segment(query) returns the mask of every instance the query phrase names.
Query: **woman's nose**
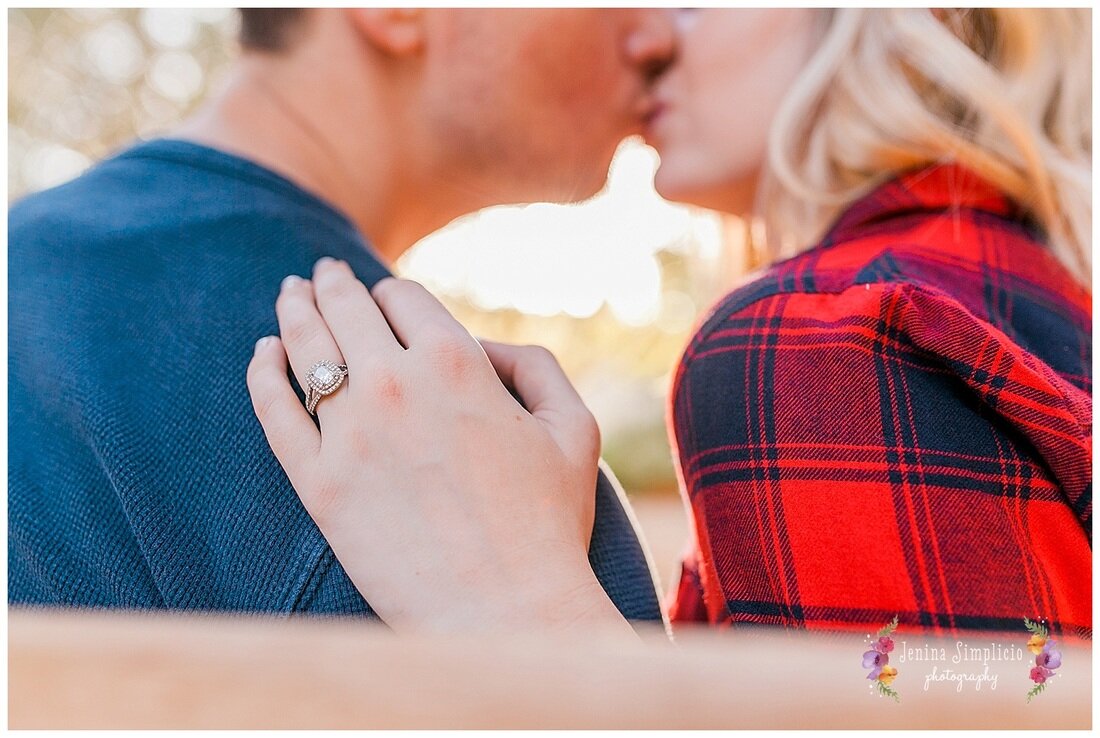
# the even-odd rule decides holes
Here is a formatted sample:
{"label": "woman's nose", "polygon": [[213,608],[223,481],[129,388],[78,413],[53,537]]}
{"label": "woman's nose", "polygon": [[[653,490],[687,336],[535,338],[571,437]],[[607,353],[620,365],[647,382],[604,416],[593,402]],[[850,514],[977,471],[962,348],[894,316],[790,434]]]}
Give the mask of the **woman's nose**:
{"label": "woman's nose", "polygon": [[674,61],[678,50],[678,43],[673,10],[665,8],[638,9],[639,18],[626,40],[626,53],[630,63],[643,69],[648,77],[657,77]]}

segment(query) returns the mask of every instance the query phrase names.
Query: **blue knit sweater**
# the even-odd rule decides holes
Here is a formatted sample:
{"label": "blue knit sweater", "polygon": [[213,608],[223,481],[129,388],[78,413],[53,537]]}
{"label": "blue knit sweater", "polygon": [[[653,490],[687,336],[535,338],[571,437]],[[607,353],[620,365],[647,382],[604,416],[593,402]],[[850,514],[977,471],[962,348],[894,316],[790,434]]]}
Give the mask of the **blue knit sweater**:
{"label": "blue knit sweater", "polygon": [[[306,273],[322,254],[344,259],[369,286],[387,274],[346,217],[282,177],[249,161],[193,143],[164,139],[141,143],[100,164],[72,182],[22,200],[9,210],[9,603],[28,604],[372,615],[301,504],[267,445],[246,393],[245,372],[256,338],[278,331],[273,306],[283,276]],[[598,577],[621,611],[631,619],[659,619],[660,611],[647,562],[613,484],[601,476],[591,560]]]}

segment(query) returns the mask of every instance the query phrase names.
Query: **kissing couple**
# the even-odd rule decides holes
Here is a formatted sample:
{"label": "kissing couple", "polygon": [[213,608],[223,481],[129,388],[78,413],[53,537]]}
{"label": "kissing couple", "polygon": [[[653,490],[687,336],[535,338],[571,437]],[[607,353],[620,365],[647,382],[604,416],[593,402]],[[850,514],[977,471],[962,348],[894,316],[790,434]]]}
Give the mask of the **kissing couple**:
{"label": "kissing couple", "polygon": [[[642,621],[864,630],[897,616],[900,631],[1010,630],[1024,616],[1044,618],[1052,631],[1091,637],[1091,30],[1087,9],[347,9],[242,9],[239,54],[220,92],[163,136],[129,146],[65,185],[27,197],[9,209],[9,603],[28,605],[370,615],[401,631],[612,629],[628,637]],[[412,244],[460,215],[498,203],[581,200],[599,191],[619,141],[640,134],[662,157],[654,185],[665,198],[740,216],[770,265],[709,309],[674,371],[669,420],[683,496],[691,512],[691,543],[670,601],[661,603],[625,499],[600,459],[599,427],[547,350],[475,340],[422,286],[390,275],[390,266]]]}

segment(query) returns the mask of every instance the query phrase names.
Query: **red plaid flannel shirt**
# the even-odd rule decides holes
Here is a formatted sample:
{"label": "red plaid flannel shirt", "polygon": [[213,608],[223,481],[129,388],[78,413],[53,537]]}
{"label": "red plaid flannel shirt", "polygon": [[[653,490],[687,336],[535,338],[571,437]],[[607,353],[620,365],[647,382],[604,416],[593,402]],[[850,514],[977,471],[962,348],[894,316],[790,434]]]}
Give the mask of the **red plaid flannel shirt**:
{"label": "red plaid flannel shirt", "polygon": [[957,165],[941,165],[900,175],[849,207],[818,246],[771,268],[721,301],[689,344],[675,377],[671,413],[680,479],[693,516],[693,540],[671,608],[672,621],[773,624],[814,629],[879,627],[898,614],[901,624],[932,633],[954,633],[956,629],[1021,630],[1023,617],[1046,618],[1053,632],[1091,637],[1091,294],[1060,265],[1011,203],[990,185]]}

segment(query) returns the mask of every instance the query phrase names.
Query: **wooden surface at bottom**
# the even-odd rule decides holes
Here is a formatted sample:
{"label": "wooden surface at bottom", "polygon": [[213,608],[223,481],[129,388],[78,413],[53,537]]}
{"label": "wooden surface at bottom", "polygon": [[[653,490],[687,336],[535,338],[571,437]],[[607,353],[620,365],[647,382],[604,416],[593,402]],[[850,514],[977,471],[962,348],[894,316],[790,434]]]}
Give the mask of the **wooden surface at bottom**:
{"label": "wooden surface at bottom", "polygon": [[[1091,728],[1091,642],[1064,643],[1060,675],[1030,705],[1025,700],[1032,655],[1023,650],[1024,661],[988,661],[997,687],[939,682],[922,689],[932,667],[982,673],[983,663],[949,664],[960,640],[973,647],[993,646],[990,633],[949,640],[898,633],[896,642],[935,656],[942,646],[948,662],[902,660],[898,650],[892,656],[901,703],[872,695],[860,662],[867,641],[862,634],[824,634],[758,629],[680,635],[673,646],[658,632],[636,645],[624,646],[598,636],[562,639],[400,638],[380,627],[357,621],[79,611],[9,611],[9,728],[588,728]],[[1027,632],[996,636],[997,643],[1023,649]]]}

